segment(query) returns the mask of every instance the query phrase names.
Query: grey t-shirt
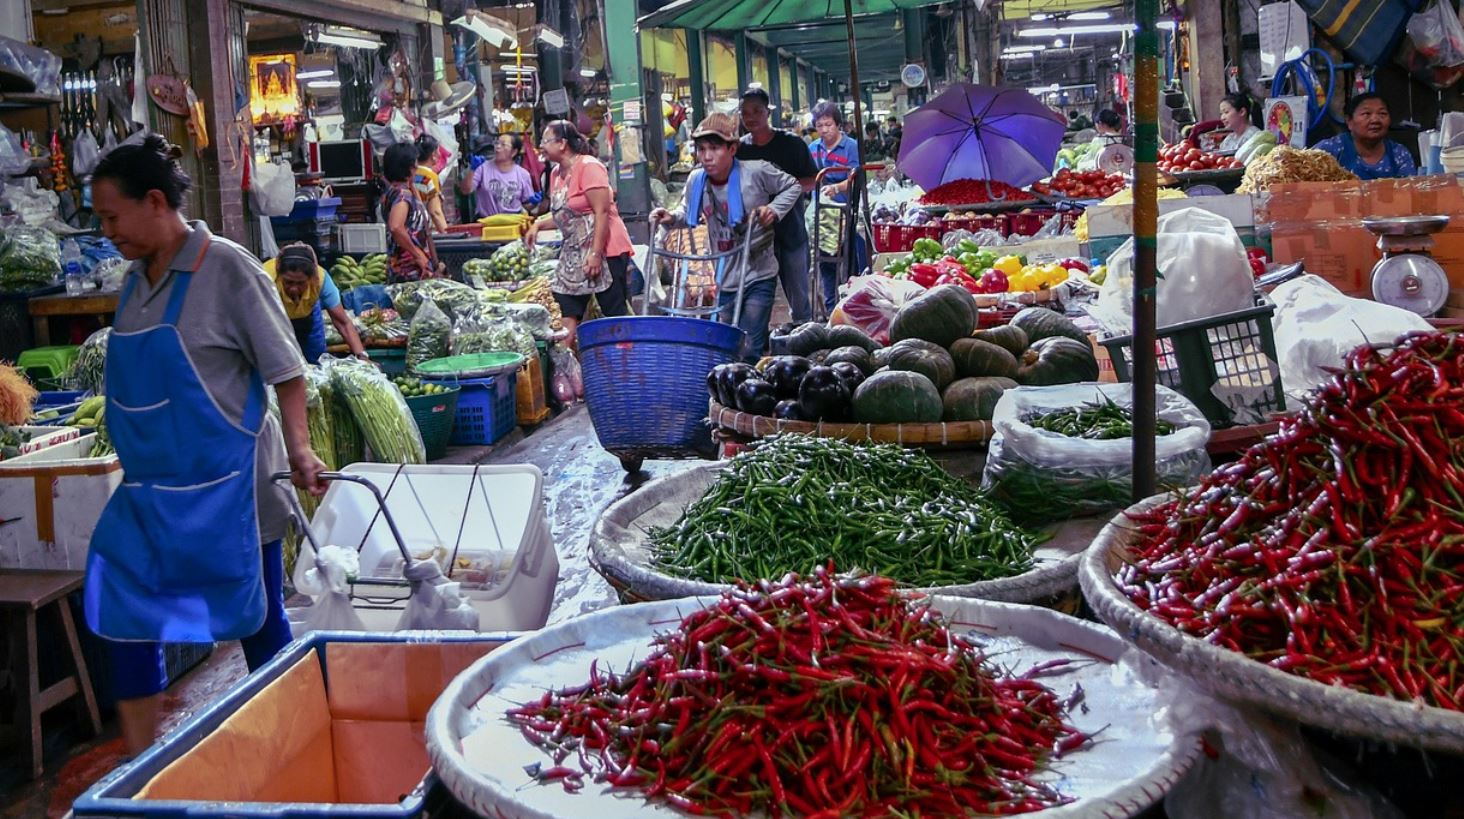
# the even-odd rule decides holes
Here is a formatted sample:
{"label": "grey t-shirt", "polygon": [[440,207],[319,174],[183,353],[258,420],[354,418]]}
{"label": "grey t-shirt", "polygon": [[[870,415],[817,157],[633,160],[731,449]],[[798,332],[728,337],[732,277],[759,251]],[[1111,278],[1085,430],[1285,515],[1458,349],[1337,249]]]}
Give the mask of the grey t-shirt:
{"label": "grey t-shirt", "polygon": [[[115,317],[114,328],[120,332],[134,332],[158,325],[163,317],[179,269],[195,273],[176,324],[184,346],[213,400],[233,423],[241,423],[252,373],[257,371],[266,385],[275,385],[303,375],[305,364],[275,287],[253,254],[229,240],[212,235],[202,221],[189,221],[189,236],[156,289],[150,287],[141,262],[134,263],[128,275],[135,281],[131,295]],[[284,490],[268,481],[271,474],[289,469],[281,429],[267,410],[258,440],[256,461],[257,503],[261,543],[267,543],[284,537],[289,507]],[[193,443],[179,440],[178,447]]]}
{"label": "grey t-shirt", "polygon": [[[707,226],[713,250],[739,249],[748,227],[753,229],[746,280],[752,283],[776,277],[778,273],[778,262],[773,250],[773,229],[763,227],[752,218],[753,211],[764,205],[771,207],[780,219],[792,210],[803,193],[797,181],[774,165],[762,160],[738,160],[744,222],[734,230],[728,230],[727,186],[706,181],[703,196],[701,222]],[[722,289],[733,291],[740,289],[744,276],[734,265],[727,270]],[[684,202],[673,215],[677,224],[684,224],[686,209],[691,204]]]}

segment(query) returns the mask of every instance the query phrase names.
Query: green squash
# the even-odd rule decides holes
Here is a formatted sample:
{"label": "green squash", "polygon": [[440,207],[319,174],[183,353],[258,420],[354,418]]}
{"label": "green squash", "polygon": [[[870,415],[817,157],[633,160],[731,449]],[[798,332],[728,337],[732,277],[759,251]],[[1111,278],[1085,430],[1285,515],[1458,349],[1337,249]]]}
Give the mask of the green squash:
{"label": "green squash", "polygon": [[871,352],[871,362],[876,370],[889,365],[890,358],[893,354],[893,347],[882,347]]}
{"label": "green squash", "polygon": [[852,402],[854,419],[862,423],[932,423],[941,421],[943,409],[940,393],[929,379],[919,373],[890,370],[877,373],[866,380],[856,389]]}
{"label": "green squash", "polygon": [[832,325],[828,327],[827,340],[827,346],[831,348],[840,348],[850,346],[858,346],[871,353],[878,349],[880,345],[858,327],[847,325]]}
{"label": "green squash", "polygon": [[896,314],[891,326],[890,339],[895,342],[908,339],[917,339],[927,341],[943,348],[949,347],[957,339],[970,336],[976,327],[978,318],[975,300],[969,292],[957,285],[944,285],[930,290],[903,305]]}
{"label": "green squash", "polygon": [[1033,306],[1020,311],[1010,320],[1010,325],[1024,331],[1030,344],[1051,337],[1065,337],[1084,344],[1088,344],[1088,337],[1075,323],[1056,311],[1043,307]]}
{"label": "green squash", "polygon": [[976,377],[957,380],[947,387],[943,395],[943,421],[962,421],[991,420],[997,403],[1006,390],[1016,388],[1018,382],[1006,377]]}
{"label": "green squash", "polygon": [[824,363],[830,366],[836,363],[845,362],[854,364],[867,376],[873,372],[875,368],[870,353],[861,346],[846,346],[832,350],[825,358]]}
{"label": "green squash", "polygon": [[940,390],[956,378],[956,365],[950,353],[945,349],[930,342],[917,339],[907,339],[893,344],[887,365],[893,370],[916,372],[925,376]]}
{"label": "green squash", "polygon": [[976,338],[958,339],[952,346],[950,351],[958,375],[963,378],[992,377],[1015,378],[1018,370],[1018,359],[1011,352],[996,344]]}
{"label": "green squash", "polygon": [[1023,361],[1016,378],[1021,384],[1029,386],[1047,386],[1072,383],[1096,382],[1099,375],[1099,368],[1094,352],[1089,344],[1062,337],[1049,337],[1033,344],[1024,354]]}
{"label": "green squash", "polygon": [[787,337],[788,353],[792,355],[805,356],[810,356],[816,351],[829,348],[827,327],[817,323],[807,323],[796,328]]}
{"label": "green squash", "polygon": [[1024,330],[1014,325],[1009,324],[993,328],[979,331],[975,334],[975,338],[994,344],[1010,352],[1013,357],[1020,357],[1025,350],[1030,346],[1031,341]]}

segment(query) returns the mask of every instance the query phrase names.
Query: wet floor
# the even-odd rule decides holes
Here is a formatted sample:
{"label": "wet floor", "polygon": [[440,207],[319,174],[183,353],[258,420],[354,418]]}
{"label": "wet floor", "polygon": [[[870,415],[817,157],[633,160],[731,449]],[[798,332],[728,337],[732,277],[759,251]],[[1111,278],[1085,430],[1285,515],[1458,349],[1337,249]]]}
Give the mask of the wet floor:
{"label": "wet floor", "polygon": [[[560,574],[549,622],[554,623],[617,603],[614,591],[589,565],[588,537],[601,512],[610,504],[647,481],[688,468],[691,462],[648,461],[640,473],[627,476],[618,459],[600,448],[583,404],[568,410],[526,436],[508,439],[500,447],[450,451],[448,463],[532,463],[544,473],[545,505],[560,563]],[[89,739],[65,721],[67,709],[57,709],[58,722],[46,721],[46,773],[40,781],[27,783],[11,753],[0,754],[0,819],[38,819],[64,816],[72,801],[90,785],[122,762],[125,753],[113,718],[107,720],[102,737]],[[218,698],[247,673],[241,651],[236,643],[220,645],[208,659],[177,681],[164,696],[164,730],[170,729]]]}

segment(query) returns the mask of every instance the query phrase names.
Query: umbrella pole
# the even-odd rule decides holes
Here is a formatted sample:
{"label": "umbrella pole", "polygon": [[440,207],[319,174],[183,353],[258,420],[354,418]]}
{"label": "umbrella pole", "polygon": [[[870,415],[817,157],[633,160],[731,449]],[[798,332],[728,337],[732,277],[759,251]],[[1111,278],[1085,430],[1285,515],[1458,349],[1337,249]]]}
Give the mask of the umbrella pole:
{"label": "umbrella pole", "polygon": [[1136,160],[1133,209],[1135,250],[1134,274],[1133,383],[1133,493],[1135,502],[1155,493],[1156,361],[1156,279],[1158,116],[1158,0],[1137,0],[1135,10],[1138,29],[1135,42],[1135,148]]}
{"label": "umbrella pole", "polygon": [[[854,102],[853,110],[854,140],[857,146],[862,143],[863,133],[862,92],[859,79],[856,36],[853,21],[852,0],[844,0],[845,20],[849,51],[850,85]],[[861,199],[864,195],[865,186],[859,180],[850,185],[848,220],[845,226],[844,252],[846,257],[846,270],[851,277],[857,274],[855,267],[858,256],[855,238]],[[861,156],[861,165],[869,160]]]}

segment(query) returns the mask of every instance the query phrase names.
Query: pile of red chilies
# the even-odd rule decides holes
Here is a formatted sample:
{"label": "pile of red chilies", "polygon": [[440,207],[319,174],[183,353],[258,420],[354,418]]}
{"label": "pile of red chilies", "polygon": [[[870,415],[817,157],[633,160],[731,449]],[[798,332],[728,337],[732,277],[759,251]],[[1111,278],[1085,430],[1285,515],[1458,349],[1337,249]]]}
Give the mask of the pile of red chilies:
{"label": "pile of red chilies", "polygon": [[550,694],[508,713],[530,741],[553,752],[557,766],[529,772],[577,791],[585,778],[633,788],[693,814],[744,815],[760,811],[772,816],[952,816],[1026,813],[1070,801],[1034,777],[1050,758],[1086,743],[1088,737],[1065,724],[1057,695],[1033,680],[1049,662],[1018,678],[997,676],[974,647],[948,631],[937,614],[909,603],[885,577],[836,578],[831,570],[821,570],[804,582],[794,576],[727,593],[716,603],[683,619],[678,629],[659,638],[645,661],[621,677],[591,669],[589,685]]}
{"label": "pile of red chilies", "polygon": [[1021,189],[1000,181],[992,180],[963,179],[945,183],[925,193],[920,199],[921,203],[933,205],[966,205],[1010,201],[1015,202],[1036,200],[1031,194]]}
{"label": "pile of red chilies", "polygon": [[1348,355],[1344,366],[1279,432],[1247,451],[1240,460],[1216,470],[1192,493],[1141,516],[1136,557],[1117,574],[1118,584],[1137,605],[1184,631],[1296,675],[1373,694],[1457,710],[1464,704],[1464,677],[1459,662],[1464,644],[1464,337],[1427,332],[1402,338],[1392,349],[1358,348]]}

